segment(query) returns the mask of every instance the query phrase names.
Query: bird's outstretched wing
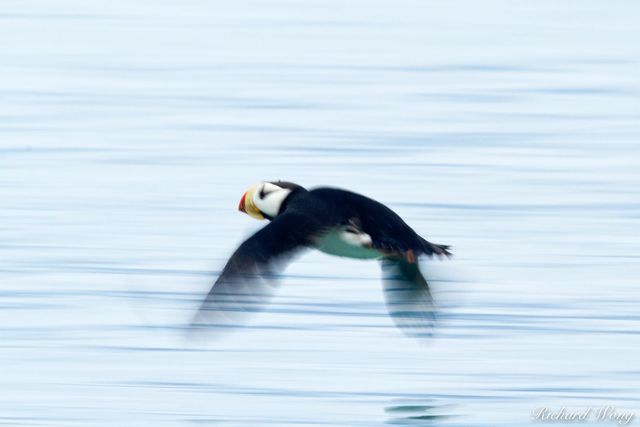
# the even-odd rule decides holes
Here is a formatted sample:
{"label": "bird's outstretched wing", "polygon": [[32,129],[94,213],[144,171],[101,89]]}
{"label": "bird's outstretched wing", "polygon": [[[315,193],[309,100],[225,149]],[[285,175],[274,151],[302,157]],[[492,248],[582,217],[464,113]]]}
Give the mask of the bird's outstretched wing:
{"label": "bird's outstretched wing", "polygon": [[384,297],[389,314],[398,328],[406,335],[418,338],[430,337],[435,323],[435,312],[432,298],[427,281],[422,274],[417,263],[411,263],[405,259],[385,258],[382,262]]}
{"label": "bird's outstretched wing", "polygon": [[275,273],[285,267],[291,257],[312,243],[312,239],[323,232],[323,226],[311,216],[295,212],[284,212],[270,223],[241,244],[230,258],[202,304],[192,322],[192,327],[201,328],[205,327],[232,328],[240,326],[248,314],[260,311],[269,300],[277,285]]}

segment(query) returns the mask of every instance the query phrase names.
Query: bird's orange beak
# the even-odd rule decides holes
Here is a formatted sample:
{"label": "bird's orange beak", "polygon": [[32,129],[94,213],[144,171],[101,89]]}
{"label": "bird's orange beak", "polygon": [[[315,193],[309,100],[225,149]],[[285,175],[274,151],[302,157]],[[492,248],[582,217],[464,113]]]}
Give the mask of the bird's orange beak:
{"label": "bird's orange beak", "polygon": [[241,212],[246,213],[245,206],[244,208],[245,201],[247,194],[247,192],[245,192],[241,198],[238,206],[238,210]]}
{"label": "bird's orange beak", "polygon": [[244,193],[240,201],[238,206],[238,210],[256,219],[262,220],[264,217],[262,213],[253,201],[253,195],[257,186],[254,186]]}

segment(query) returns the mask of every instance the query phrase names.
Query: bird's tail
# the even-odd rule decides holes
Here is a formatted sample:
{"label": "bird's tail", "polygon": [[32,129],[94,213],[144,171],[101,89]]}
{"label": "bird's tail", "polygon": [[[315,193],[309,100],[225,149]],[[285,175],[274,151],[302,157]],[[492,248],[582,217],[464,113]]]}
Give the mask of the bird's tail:
{"label": "bird's tail", "polygon": [[436,244],[432,243],[421,237],[420,236],[420,240],[422,244],[424,253],[429,256],[433,256],[434,255],[451,257],[452,253],[449,251],[450,247],[449,245],[444,245]]}

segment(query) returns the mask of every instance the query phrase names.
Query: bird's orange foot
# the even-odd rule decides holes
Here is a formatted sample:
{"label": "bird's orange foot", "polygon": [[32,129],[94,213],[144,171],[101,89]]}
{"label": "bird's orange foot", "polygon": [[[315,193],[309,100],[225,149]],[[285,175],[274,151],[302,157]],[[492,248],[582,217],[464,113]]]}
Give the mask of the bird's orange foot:
{"label": "bird's orange foot", "polygon": [[405,254],[406,258],[407,261],[411,264],[415,263],[416,259],[415,260],[415,255],[412,249],[408,249]]}

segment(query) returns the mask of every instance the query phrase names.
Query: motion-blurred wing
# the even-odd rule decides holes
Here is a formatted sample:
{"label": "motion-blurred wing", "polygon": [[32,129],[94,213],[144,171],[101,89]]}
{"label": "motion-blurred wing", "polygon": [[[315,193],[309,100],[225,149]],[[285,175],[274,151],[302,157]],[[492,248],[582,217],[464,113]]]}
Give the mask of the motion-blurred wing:
{"label": "motion-blurred wing", "polygon": [[239,326],[247,314],[260,311],[269,300],[277,285],[275,273],[285,267],[290,258],[310,244],[312,239],[322,231],[321,225],[308,215],[294,212],[285,212],[277,217],[270,223],[241,244],[228,261],[197,313],[192,323],[194,327],[209,327],[231,328]]}
{"label": "motion-blurred wing", "polygon": [[430,337],[435,323],[435,313],[432,299],[428,284],[421,272],[417,263],[411,263],[404,259],[382,259],[383,279],[383,288],[387,309],[394,322],[406,335],[419,338]]}

